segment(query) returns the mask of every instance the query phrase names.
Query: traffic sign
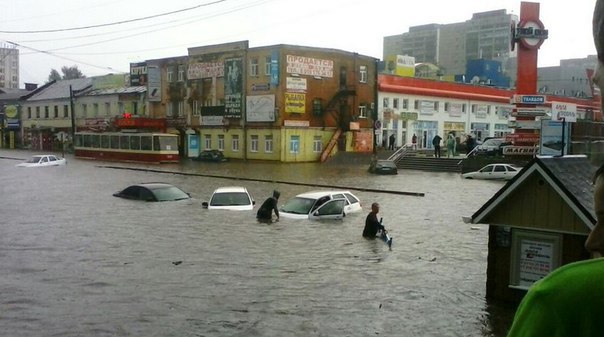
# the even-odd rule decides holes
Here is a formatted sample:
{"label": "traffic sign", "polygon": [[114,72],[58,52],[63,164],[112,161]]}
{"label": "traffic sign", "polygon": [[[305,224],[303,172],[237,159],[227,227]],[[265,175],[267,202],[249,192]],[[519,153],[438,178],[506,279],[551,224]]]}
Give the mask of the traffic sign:
{"label": "traffic sign", "polygon": [[548,111],[544,108],[514,108],[511,115],[514,117],[531,117],[544,116],[546,115]]}

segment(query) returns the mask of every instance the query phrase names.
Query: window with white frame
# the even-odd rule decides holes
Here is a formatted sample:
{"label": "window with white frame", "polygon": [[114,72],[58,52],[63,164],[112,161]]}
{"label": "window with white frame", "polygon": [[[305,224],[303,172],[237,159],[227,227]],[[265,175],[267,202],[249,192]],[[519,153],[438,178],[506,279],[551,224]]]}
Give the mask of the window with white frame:
{"label": "window with white frame", "polygon": [[233,135],[232,138],[232,151],[237,152],[239,151],[239,135]]}
{"label": "window with white frame", "polygon": [[224,151],[225,147],[225,140],[224,135],[218,135],[218,150],[220,151]]}
{"label": "window with white frame", "polygon": [[437,113],[439,110],[439,104],[440,106],[439,102],[440,103],[439,101],[435,101],[434,104],[434,109]]}
{"label": "window with white frame", "polygon": [[402,109],[409,109],[409,100],[407,99],[403,99]]}
{"label": "window with white frame", "polygon": [[298,154],[300,151],[300,136],[296,135],[292,135],[290,138],[290,142],[289,147],[290,153],[294,154]]}
{"label": "window with white frame", "polygon": [[185,81],[185,65],[178,65],[178,68],[177,81],[181,82]]}
{"label": "window with white frame", "polygon": [[210,150],[212,149],[211,140],[211,134],[204,134],[204,149],[206,150]]}
{"label": "window with white frame", "polygon": [[360,105],[358,108],[358,114],[359,118],[367,118],[367,106],[365,105]]}
{"label": "window with white frame", "polygon": [[322,152],[323,149],[322,144],[322,137],[320,136],[314,136],[313,141],[313,152],[318,153]]}
{"label": "window with white frame", "polygon": [[399,107],[399,98],[393,98],[393,109],[398,109]]}
{"label": "window with white frame", "polygon": [[250,147],[250,151],[253,152],[258,152],[258,145],[259,140],[257,135],[251,135]]}
{"label": "window with white frame", "polygon": [[389,106],[389,99],[388,97],[384,97],[383,100],[383,108],[388,108]]}
{"label": "window with white frame", "polygon": [[265,59],[265,74],[266,76],[270,76],[271,72],[271,63],[272,61],[271,56],[266,56]]}
{"label": "window with white frame", "polygon": [[170,83],[174,81],[174,71],[173,67],[168,67],[167,70],[167,82]]}
{"label": "window with white frame", "polygon": [[166,116],[168,117],[172,117],[174,113],[174,108],[172,102],[168,102],[168,104],[166,106]]}
{"label": "window with white frame", "polygon": [[268,153],[272,153],[273,151],[273,136],[271,135],[266,135],[265,138],[265,152]]}
{"label": "window with white frame", "polygon": [[199,106],[199,102],[197,100],[193,100],[192,103],[192,113],[194,116],[198,116],[200,115]]}
{"label": "window with white frame", "polygon": [[414,108],[415,110],[419,110],[419,106],[420,102],[419,100],[415,100],[414,103]]}
{"label": "window with white frame", "polygon": [[259,68],[258,70],[259,65],[258,62],[258,58],[254,58],[256,57],[250,59],[250,76],[257,77]]}
{"label": "window with white frame", "polygon": [[178,104],[178,117],[183,117],[184,115],[184,101],[179,101]]}
{"label": "window with white frame", "polygon": [[359,68],[359,82],[362,83],[367,83],[368,76],[367,67],[368,66],[362,65]]}

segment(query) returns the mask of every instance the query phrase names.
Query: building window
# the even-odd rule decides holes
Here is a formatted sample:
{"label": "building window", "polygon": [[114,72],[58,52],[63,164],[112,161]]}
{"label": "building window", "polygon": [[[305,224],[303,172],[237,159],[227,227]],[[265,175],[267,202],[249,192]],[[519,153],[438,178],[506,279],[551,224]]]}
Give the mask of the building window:
{"label": "building window", "polygon": [[402,108],[406,110],[409,109],[409,100],[407,99],[403,99],[403,104]]}
{"label": "building window", "polygon": [[93,103],[93,111],[94,117],[99,117],[99,107],[98,103]]}
{"label": "building window", "polygon": [[238,152],[239,150],[239,136],[237,135],[233,135],[232,138],[232,151],[234,152]]}
{"label": "building window", "polygon": [[272,153],[273,151],[273,136],[271,135],[266,135],[265,138],[265,152],[268,153]]}
{"label": "building window", "polygon": [[390,98],[386,97],[384,98],[383,99],[383,108],[388,108],[389,106],[389,99]]}
{"label": "building window", "polygon": [[198,116],[200,115],[199,106],[199,102],[197,100],[193,100],[195,101],[192,101],[192,113],[194,116]]}
{"label": "building window", "polygon": [[177,109],[178,117],[183,117],[184,115],[184,101],[180,101],[178,102],[177,103]]}
{"label": "building window", "polygon": [[225,147],[225,142],[224,135],[218,135],[218,150],[220,151],[224,151]]}
{"label": "building window", "polygon": [[437,113],[439,110],[439,103],[441,102],[435,101],[434,104],[434,109]]}
{"label": "building window", "polygon": [[173,67],[168,67],[167,70],[167,82],[170,83],[174,81],[174,77],[173,75],[174,71]]}
{"label": "building window", "polygon": [[125,111],[124,108],[124,106],[123,102],[118,102],[118,113],[119,115],[123,115]]}
{"label": "building window", "polygon": [[419,110],[419,105],[420,101],[419,100],[415,100],[414,103],[414,108],[415,110]]}
{"label": "building window", "polygon": [[399,107],[399,100],[398,98],[394,98],[393,101],[393,109],[398,109]]}
{"label": "building window", "polygon": [[358,112],[359,118],[367,118],[367,106],[365,105],[360,105],[358,108]]}
{"label": "building window", "polygon": [[271,56],[266,56],[265,59],[265,74],[266,76],[270,76],[271,72],[271,63],[272,61]]}
{"label": "building window", "polygon": [[138,102],[132,102],[132,114],[137,115],[138,113]]}
{"label": "building window", "polygon": [[63,116],[64,118],[68,118],[69,116],[69,107],[68,105],[64,105],[63,108]]}
{"label": "building window", "polygon": [[172,117],[173,115],[174,109],[173,102],[168,102],[166,112],[166,116],[168,117]]}
{"label": "building window", "polygon": [[367,66],[363,65],[362,64],[359,68],[359,82],[362,83],[367,83],[368,74],[367,73]]}
{"label": "building window", "polygon": [[449,102],[445,102],[444,106],[444,110],[445,112],[449,112],[450,110],[450,104]]}
{"label": "building window", "polygon": [[313,141],[313,152],[318,153],[322,152],[323,149],[322,144],[322,140],[321,136],[314,136]]}
{"label": "building window", "polygon": [[251,58],[250,61],[250,76],[255,77],[259,76],[258,75],[258,66],[259,68],[258,62],[258,58]]}
{"label": "building window", "polygon": [[59,108],[56,104],[54,107],[54,118],[59,118]]}
{"label": "building window", "polygon": [[298,154],[300,150],[300,136],[296,135],[292,135],[290,139],[290,143],[289,150],[290,148],[290,153],[294,154]]}
{"label": "building window", "polygon": [[211,142],[211,135],[209,134],[205,134],[204,137],[204,149],[206,150],[210,150],[212,149]]}
{"label": "building window", "polygon": [[180,82],[186,81],[185,80],[185,66],[183,65],[178,65],[178,72],[177,77],[178,77],[177,81]]}
{"label": "building window", "polygon": [[40,107],[38,106],[36,106],[36,119],[39,119],[40,117]]}
{"label": "building window", "polygon": [[103,105],[105,105],[105,116],[109,116],[110,114],[110,104],[111,103],[107,102]]}
{"label": "building window", "polygon": [[28,119],[31,119],[32,117],[32,112],[31,107],[28,107],[27,109],[27,113]]}
{"label": "building window", "polygon": [[251,138],[250,147],[250,151],[253,152],[258,152],[258,136],[256,135],[252,135]]}
{"label": "building window", "polygon": [[87,118],[88,117],[87,112],[87,104],[82,104],[82,116],[83,118]]}
{"label": "building window", "polygon": [[49,106],[45,106],[44,109],[44,118],[48,119],[49,117]]}

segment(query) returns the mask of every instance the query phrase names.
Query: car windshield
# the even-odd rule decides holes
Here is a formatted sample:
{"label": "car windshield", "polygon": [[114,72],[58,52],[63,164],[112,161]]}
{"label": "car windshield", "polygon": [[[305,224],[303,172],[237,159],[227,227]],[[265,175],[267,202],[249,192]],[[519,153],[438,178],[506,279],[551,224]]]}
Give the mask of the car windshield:
{"label": "car windshield", "polygon": [[170,187],[165,187],[154,189],[153,188],[153,192],[158,202],[159,201],[163,201],[178,200],[187,199],[191,197],[186,193],[180,189],[174,186],[168,186]]}
{"label": "car windshield", "polygon": [[250,205],[251,201],[247,193],[243,192],[221,192],[213,194],[210,204],[212,206],[228,206],[226,205],[235,206]]}
{"label": "car windshield", "polygon": [[315,199],[306,198],[298,197],[294,197],[286,202],[281,208],[280,210],[284,212],[296,214],[309,214],[310,211],[315,202]]}

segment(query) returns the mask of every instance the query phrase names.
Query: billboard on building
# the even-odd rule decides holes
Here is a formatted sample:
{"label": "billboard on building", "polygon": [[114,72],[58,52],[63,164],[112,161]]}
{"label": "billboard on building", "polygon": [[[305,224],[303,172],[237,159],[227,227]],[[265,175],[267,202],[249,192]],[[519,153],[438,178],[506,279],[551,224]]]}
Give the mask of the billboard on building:
{"label": "billboard on building", "polygon": [[285,93],[285,113],[305,113],[305,108],[306,94],[300,93]]}
{"label": "billboard on building", "polygon": [[147,66],[146,62],[138,62],[136,63],[130,63],[130,86],[146,86],[148,81],[147,76]]}
{"label": "billboard on building", "polygon": [[148,101],[153,102],[161,102],[161,69],[157,66],[150,66],[147,68],[148,76],[148,88],[147,93],[148,97]]}
{"label": "billboard on building", "polygon": [[415,77],[415,58],[411,56],[403,55],[390,55],[385,58],[385,72],[391,74],[399,76],[411,77]]}
{"label": "billboard on building", "polygon": [[275,122],[275,95],[251,95],[246,97],[246,122]]}
{"label": "billboard on building", "polygon": [[225,88],[224,87],[225,97],[225,117],[232,117],[237,118],[242,116],[242,102],[243,82],[242,77],[243,63],[242,58],[231,58],[224,61],[224,72],[226,77],[224,82]]}

